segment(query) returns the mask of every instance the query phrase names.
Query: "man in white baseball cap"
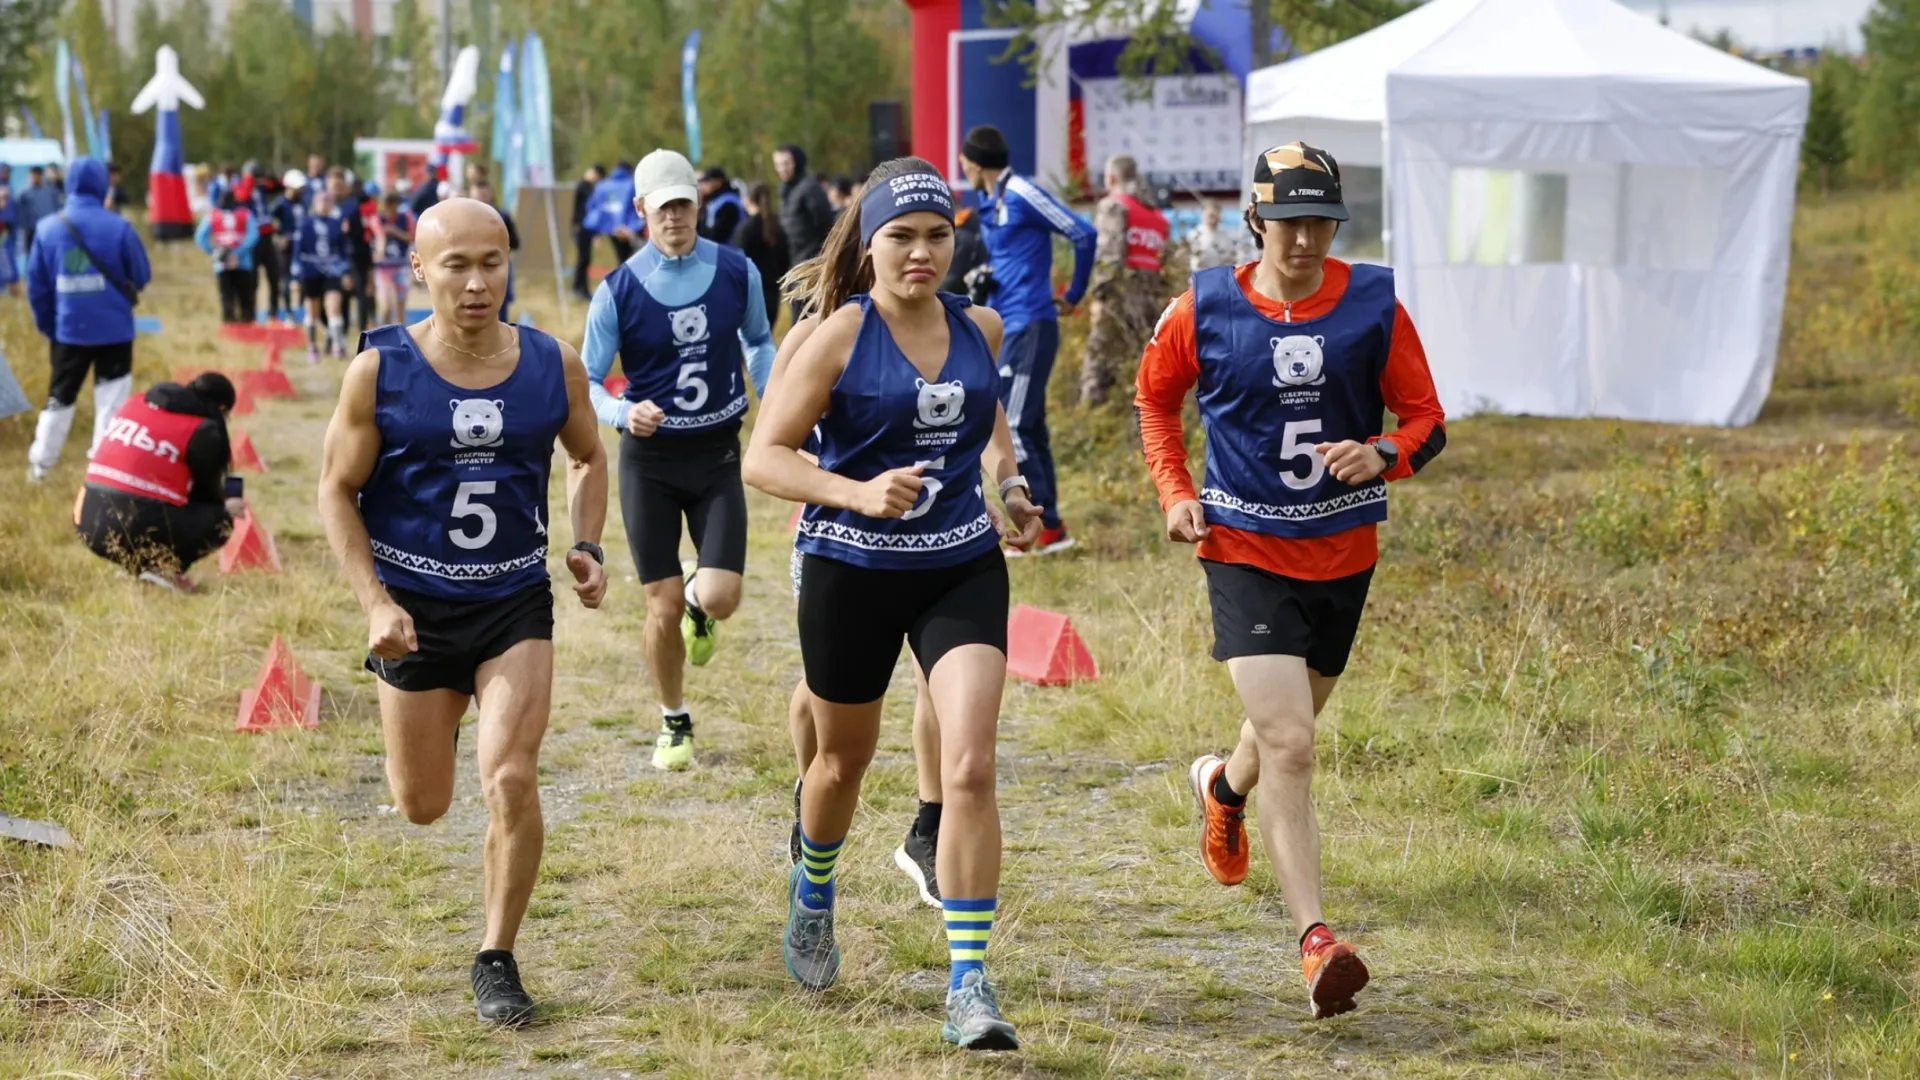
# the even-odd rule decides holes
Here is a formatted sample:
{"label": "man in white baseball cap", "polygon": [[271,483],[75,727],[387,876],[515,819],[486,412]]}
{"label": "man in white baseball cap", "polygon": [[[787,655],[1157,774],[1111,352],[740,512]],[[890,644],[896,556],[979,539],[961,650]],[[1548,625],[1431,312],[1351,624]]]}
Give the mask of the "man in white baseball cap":
{"label": "man in white baseball cap", "polygon": [[[663,718],[653,760],[655,768],[681,770],[692,763],[692,725],[683,696],[684,664],[705,665],[714,653],[716,623],[731,616],[740,600],[746,552],[746,506],[741,478],[739,431],[748,404],[739,342],[745,347],[745,373],[763,392],[775,351],[759,271],[738,250],[698,237],[699,196],[696,172],[687,157],[659,148],[643,158],[634,172],[634,205],[646,222],[648,243],[603,280],[591,302],[582,354],[588,368],[591,393],[600,419],[621,432],[620,498],[631,551],[648,599],[643,640]],[[617,354],[628,385],[619,398],[603,387]],[[683,567],[678,556],[683,516],[699,558]]]}

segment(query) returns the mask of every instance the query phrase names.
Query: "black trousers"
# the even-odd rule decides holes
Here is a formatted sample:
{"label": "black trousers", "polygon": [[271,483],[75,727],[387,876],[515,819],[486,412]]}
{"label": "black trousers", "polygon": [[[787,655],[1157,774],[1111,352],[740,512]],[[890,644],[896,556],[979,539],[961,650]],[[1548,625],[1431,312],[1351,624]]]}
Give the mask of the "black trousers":
{"label": "black trousers", "polygon": [[191,502],[177,506],[155,499],[89,485],[84,492],[77,529],[90,551],[134,573],[151,570],[181,573],[197,561],[218,550],[232,533],[232,521],[223,503]]}
{"label": "black trousers", "polygon": [[62,407],[73,406],[91,369],[96,384],[130,375],[132,363],[132,342],[97,345],[76,345],[54,341],[50,348],[51,374],[49,392],[50,403]]}
{"label": "black trousers", "polygon": [[270,317],[277,318],[281,308],[291,306],[283,302],[282,266],[279,254],[270,239],[255,246],[255,263],[264,274],[268,293],[267,304]]}
{"label": "black trousers", "polygon": [[374,310],[375,292],[372,282],[373,269],[371,264],[363,266],[357,263],[352,267],[353,285],[347,294],[354,307],[358,331],[363,334],[370,326],[378,326],[378,313]]}
{"label": "black trousers", "polygon": [[613,246],[616,258],[616,269],[618,264],[623,264],[632,257],[635,249],[632,241],[624,240],[610,235],[609,240]]}
{"label": "black trousers", "polygon": [[576,261],[573,279],[573,288],[576,293],[585,294],[590,293],[589,270],[592,261],[594,240],[597,234],[588,230],[576,228],[574,235],[576,250]]}
{"label": "black trousers", "polygon": [[216,273],[221,305],[222,321],[228,323],[252,323],[255,317],[255,296],[257,288],[257,279],[253,269],[225,269]]}

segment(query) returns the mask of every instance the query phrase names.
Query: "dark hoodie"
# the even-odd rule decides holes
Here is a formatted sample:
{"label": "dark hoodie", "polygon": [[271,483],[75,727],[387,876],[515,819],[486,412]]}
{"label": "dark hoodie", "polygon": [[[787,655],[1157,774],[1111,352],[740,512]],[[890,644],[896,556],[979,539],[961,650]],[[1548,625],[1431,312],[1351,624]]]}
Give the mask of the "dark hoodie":
{"label": "dark hoodie", "polygon": [[[43,218],[37,226],[28,269],[28,293],[37,329],[52,340],[71,345],[99,345],[131,342],[135,336],[132,302],[116,282],[138,290],[147,286],[151,273],[145,249],[132,225],[102,205],[109,184],[106,168],[99,160],[83,156],[73,160],[65,182],[68,198],[63,214]],[[80,251],[73,230],[77,230],[86,250],[104,265],[97,266]]]}
{"label": "dark hoodie", "polygon": [[804,151],[796,145],[786,144],[778,148],[792,155],[794,163],[793,178],[782,182],[779,213],[781,228],[787,240],[791,259],[796,264],[819,254],[834,220],[832,207],[825,191],[808,171],[808,160]]}

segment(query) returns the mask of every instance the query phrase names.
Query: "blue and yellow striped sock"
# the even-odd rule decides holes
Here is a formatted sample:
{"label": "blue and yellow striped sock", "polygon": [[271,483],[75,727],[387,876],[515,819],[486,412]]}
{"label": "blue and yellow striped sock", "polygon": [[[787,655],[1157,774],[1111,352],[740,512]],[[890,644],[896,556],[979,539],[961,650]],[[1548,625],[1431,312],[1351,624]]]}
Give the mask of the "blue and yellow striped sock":
{"label": "blue and yellow striped sock", "polygon": [[800,902],[811,909],[822,910],[832,907],[834,896],[833,872],[844,844],[844,838],[824,844],[812,840],[803,834],[801,839],[802,871],[798,894]]}
{"label": "blue and yellow striped sock", "polygon": [[958,990],[966,973],[970,971],[984,971],[984,962],[998,898],[963,899],[945,897],[943,903],[951,966],[950,990]]}

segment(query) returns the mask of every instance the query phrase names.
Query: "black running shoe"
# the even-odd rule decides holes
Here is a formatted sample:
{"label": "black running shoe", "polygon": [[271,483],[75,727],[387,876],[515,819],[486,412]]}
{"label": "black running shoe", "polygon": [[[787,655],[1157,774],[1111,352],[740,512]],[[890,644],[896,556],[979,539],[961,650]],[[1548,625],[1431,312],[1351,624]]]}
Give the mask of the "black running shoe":
{"label": "black running shoe", "polygon": [[802,779],[796,779],[793,791],[793,822],[790,840],[790,855],[792,864],[798,864],[801,859],[802,836],[801,827],[801,801]]}
{"label": "black running shoe", "polygon": [[936,908],[942,908],[942,898],[936,875],[936,858],[937,836],[924,837],[910,827],[905,839],[894,853],[894,861],[897,867],[914,882],[923,901]]}
{"label": "black running shoe", "polygon": [[517,965],[511,956],[486,963],[476,960],[471,969],[471,979],[477,1017],[484,1022],[513,1027],[526,1026],[534,1018],[534,1002],[522,985]]}

